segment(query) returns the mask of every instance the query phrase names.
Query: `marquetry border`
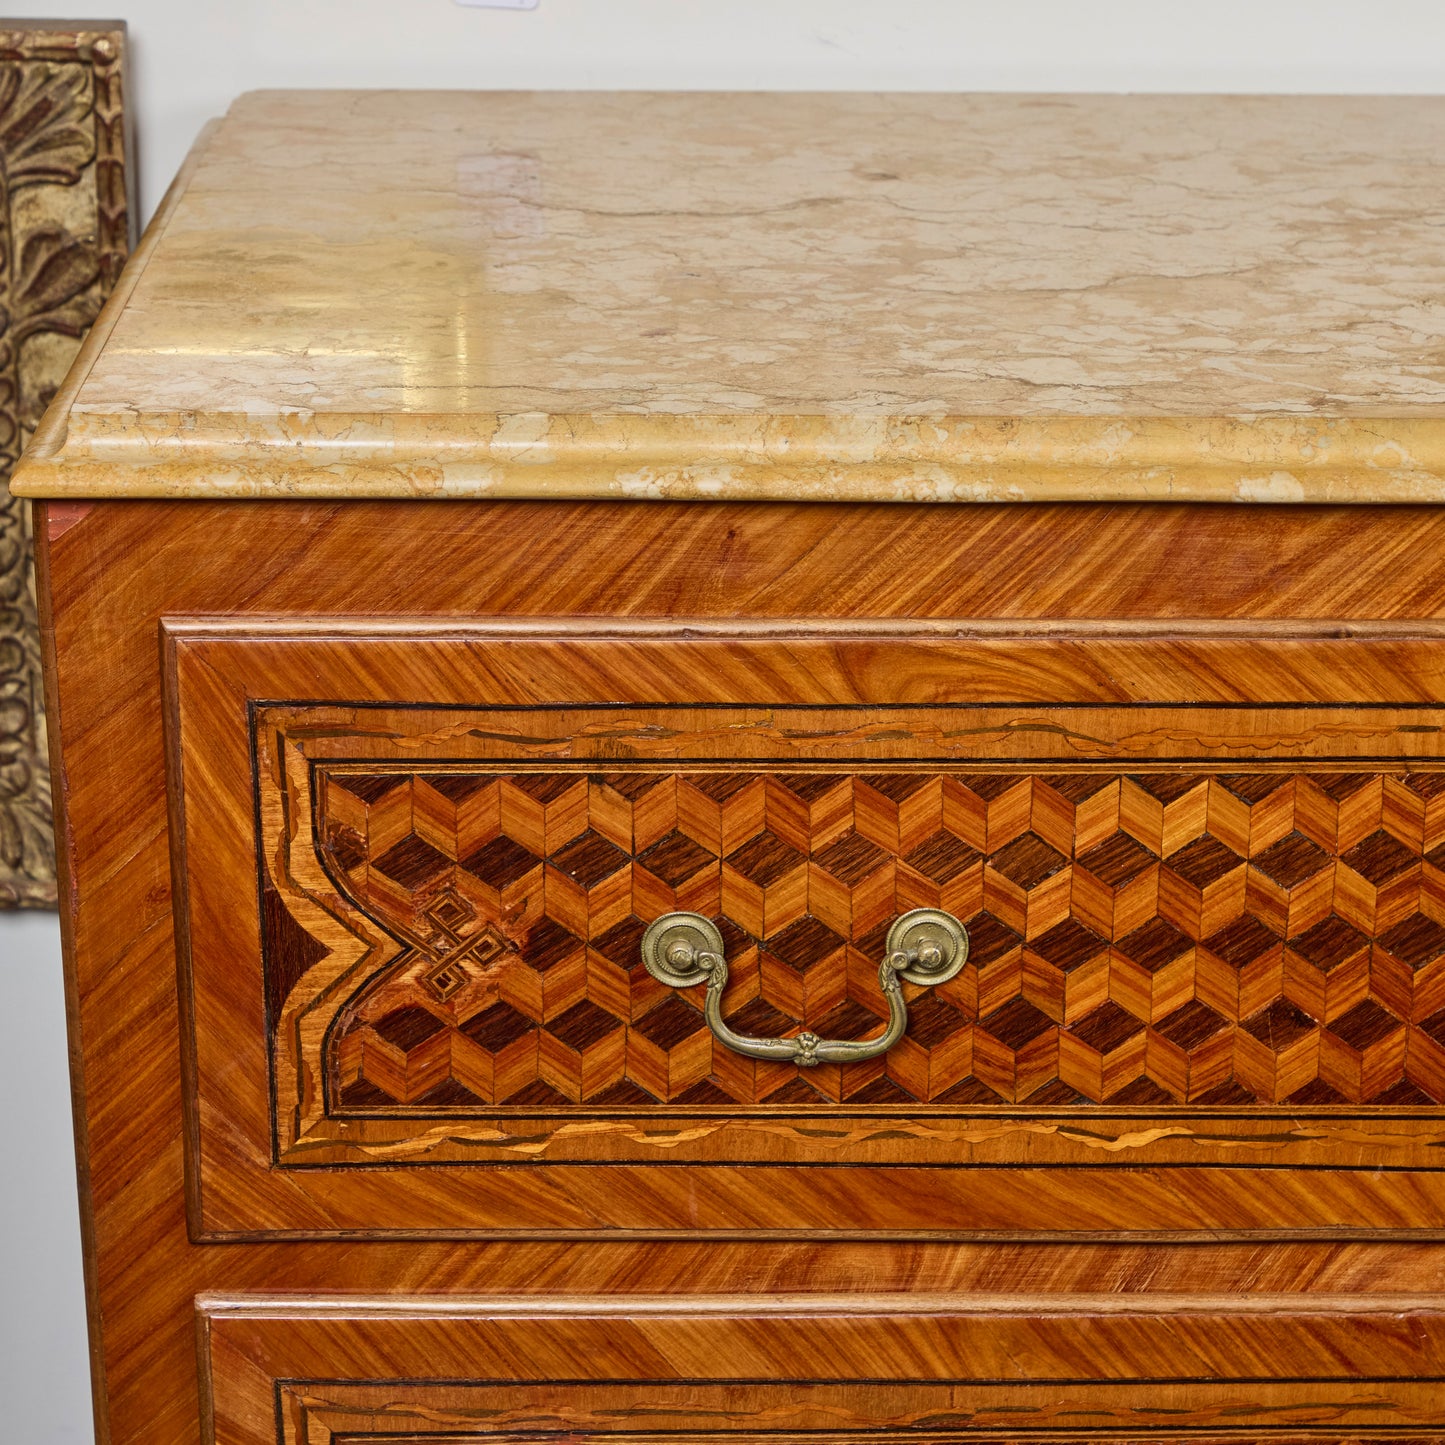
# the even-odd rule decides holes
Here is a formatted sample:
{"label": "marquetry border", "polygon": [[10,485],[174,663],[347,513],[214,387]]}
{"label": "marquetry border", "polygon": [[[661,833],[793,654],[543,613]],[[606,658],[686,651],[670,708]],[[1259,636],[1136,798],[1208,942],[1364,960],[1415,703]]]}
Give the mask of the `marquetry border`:
{"label": "marquetry border", "polygon": [[[0,311],[7,317],[0,335],[0,908],[57,906],[50,772],[43,696],[30,504],[8,493],[8,475],[99,308],[114,287],[129,250],[134,209],[126,115],[126,28],[116,25],[0,28],[0,131],[5,136],[0,197]],[[46,221],[22,230],[15,215],[18,195],[50,192]],[[37,362],[27,341],[46,340]]]}
{"label": "marquetry border", "polygon": [[[559,1438],[555,1430],[493,1432],[482,1418],[504,1386],[477,1387],[463,1381],[436,1386],[382,1380],[348,1383],[277,1381],[275,1445],[550,1445]],[[1247,1430],[1159,1424],[1143,1430],[1126,1422],[1090,1430],[1039,1430],[1002,1428],[919,1430],[870,1425],[808,1431],[807,1440],[824,1445],[958,1445],[961,1438],[987,1445],[1221,1445],[1364,1445],[1443,1445],[1445,1428],[1411,1426],[1302,1429],[1291,1420],[1288,1403],[1258,1410],[1258,1422]],[[719,1429],[700,1422],[695,1428],[659,1432],[572,1429],[566,1438],[577,1445],[775,1445],[778,1437],[764,1429]],[[1238,1414],[1241,1407],[1225,1391],[1201,1385],[1201,1393],[1211,1395],[1199,1413]],[[1076,1387],[1074,1396],[1086,1411],[1103,1407],[1110,1391]],[[909,1384],[922,1403],[942,1406],[937,1413],[947,1418],[940,1388]],[[689,1381],[686,1388],[707,1397],[735,1395],[754,1381],[709,1390]],[[1411,1382],[1421,1393],[1445,1387],[1445,1376]],[[654,1393],[677,1382],[639,1379],[637,1387]],[[1314,1381],[1283,1380],[1284,1387],[1306,1390]],[[1128,1417],[1121,1390],[1108,1402]],[[800,1384],[786,1387],[790,1394],[808,1390]],[[404,1399],[414,1398],[414,1411],[408,1412]],[[469,1406],[468,1397],[488,1403]]]}
{"label": "marquetry border", "polygon": [[[803,1168],[849,1162],[862,1150],[874,1163],[1104,1167],[1142,1161],[1232,1168],[1241,1149],[1255,1149],[1275,1167],[1400,1168],[1445,1171],[1437,1157],[1445,1132],[1445,1108],[1434,1105],[1075,1105],[807,1104],[492,1106],[482,1114],[412,1107],[352,1117],[326,1098],[324,1053],[334,1014],[317,1023],[293,1020],[276,1037],[271,1055],[273,1163],[296,1169],[544,1162],[671,1164],[683,1139],[708,1154],[696,1163],[781,1163]],[[249,725],[257,815],[258,898],[270,857],[297,889],[328,886],[310,809],[317,763],[308,757],[307,737],[324,738],[326,767],[429,769],[478,765],[478,759],[408,756],[403,732],[409,716],[446,715],[489,720],[484,731],[532,736],[591,718],[609,734],[611,717],[665,719],[671,712],[706,713],[693,706],[502,708],[347,703],[354,722],[341,725],[336,701],[291,700],[251,705]],[[325,933],[333,962],[300,1015],[360,993],[391,965],[401,945],[352,902],[333,916],[303,890],[285,896]],[[1381,728],[1445,735],[1445,709],[1438,706],[1359,708]],[[1290,711],[1265,705],[1192,704],[1171,709],[1181,720],[1204,716],[1220,735],[1243,732],[1239,719]],[[1099,704],[1033,708],[1041,730],[1086,737]],[[539,765],[524,749],[486,759],[488,768],[585,771],[597,764],[569,751],[565,759]],[[972,771],[1095,770],[1107,764],[1023,756],[989,765],[969,762]],[[1152,756],[1135,771],[1146,772],[1186,765],[1204,776],[1239,769],[1242,764],[1193,754]],[[1139,716],[1141,736],[1170,729],[1170,707],[1130,704],[1112,710]],[[1441,759],[1426,752],[1422,758],[1347,756],[1353,766],[1440,769]],[[828,771],[889,770],[909,762],[859,754],[829,759]],[[358,735],[394,739],[392,752],[362,758],[345,752],[345,733],[354,726]],[[1336,758],[1250,764],[1253,768],[1307,774],[1342,761]],[[845,709],[769,704],[761,712],[822,717]],[[1342,1163],[1367,1129],[1375,1154],[1368,1165]],[[897,707],[887,731],[901,730],[930,709]],[[1331,711],[1297,709],[1298,725],[1339,723]],[[823,1154],[809,1138],[821,1117],[836,1134]],[[780,767],[776,759],[752,755],[732,762],[759,771]],[[931,758],[911,764],[928,771],[962,765]],[[981,721],[1007,708],[967,707]],[[767,735],[753,724],[751,741]]]}

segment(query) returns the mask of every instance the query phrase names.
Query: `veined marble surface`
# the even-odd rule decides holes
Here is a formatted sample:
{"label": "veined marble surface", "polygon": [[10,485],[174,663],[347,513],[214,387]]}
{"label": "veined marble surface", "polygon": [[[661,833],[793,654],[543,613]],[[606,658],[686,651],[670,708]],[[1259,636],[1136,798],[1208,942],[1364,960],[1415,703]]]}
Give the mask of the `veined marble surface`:
{"label": "veined marble surface", "polygon": [[768,94],[273,92],[244,96],[202,141],[16,476],[15,491],[32,496],[431,496],[800,497],[908,500],[1127,498],[1354,501],[1445,499],[1445,98]]}

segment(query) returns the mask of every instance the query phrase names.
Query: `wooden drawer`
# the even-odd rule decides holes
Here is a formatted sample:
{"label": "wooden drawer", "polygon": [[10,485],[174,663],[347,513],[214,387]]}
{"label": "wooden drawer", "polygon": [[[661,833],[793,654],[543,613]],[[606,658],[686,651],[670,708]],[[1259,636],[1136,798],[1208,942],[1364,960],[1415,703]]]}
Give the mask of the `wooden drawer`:
{"label": "wooden drawer", "polygon": [[462,1445],[557,1438],[622,1445],[707,1444],[805,1438],[829,1445],[910,1440],[1049,1441],[1055,1445],[1278,1442],[1282,1445],[1359,1445],[1375,1440],[1434,1445],[1445,1439],[1445,1340],[1438,1297],[1316,1297],[1010,1297],[977,1305],[928,1296],[584,1299],[544,1301],[202,1298],[198,1306],[209,1445],[336,1445],[357,1440]]}
{"label": "wooden drawer", "polygon": [[[191,1228],[197,1238],[342,1233],[838,1233],[912,1236],[1439,1232],[1445,1224],[1441,1113],[1445,1075],[1445,645],[1421,630],[1067,628],[714,629],[232,624],[174,620],[166,627],[178,916],[187,1034]],[[749,1035],[876,1037],[890,1012],[878,971],[892,920],[919,907],[948,910],[968,929],[967,965],[937,986],[904,985],[908,1030],[886,1055],[813,1067],[742,1057],[710,1033],[697,989],[669,989],[642,966],[642,933],[659,914],[687,909],[718,921],[729,970],[723,1017]]]}

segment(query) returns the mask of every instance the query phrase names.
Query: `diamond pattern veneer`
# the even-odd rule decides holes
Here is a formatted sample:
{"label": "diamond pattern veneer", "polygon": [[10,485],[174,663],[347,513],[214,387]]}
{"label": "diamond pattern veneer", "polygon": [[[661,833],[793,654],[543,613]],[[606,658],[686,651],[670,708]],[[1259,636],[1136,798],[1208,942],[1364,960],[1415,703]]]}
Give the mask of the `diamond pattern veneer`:
{"label": "diamond pattern veneer", "polygon": [[[748,1103],[1314,1104],[1445,1101],[1445,855],[1445,800],[1432,773],[1066,773],[1045,777],[983,771],[771,774],[741,771],[373,771],[323,764],[317,778],[319,855],[346,900],[405,946],[388,971],[341,1012],[331,1043],[331,1086],[343,1111],[423,1107]],[[876,974],[888,922],[917,906],[945,907],[968,924],[972,957],[959,978],[913,1001],[908,1035],[885,1059],[812,1070],[746,1060],[713,1043],[695,998],[666,991],[641,968],[638,942],[649,919],[681,907],[719,920],[732,975],[724,1013],[743,1032],[868,1036],[887,1016]],[[266,916],[268,970],[290,978],[320,949],[270,891]]]}

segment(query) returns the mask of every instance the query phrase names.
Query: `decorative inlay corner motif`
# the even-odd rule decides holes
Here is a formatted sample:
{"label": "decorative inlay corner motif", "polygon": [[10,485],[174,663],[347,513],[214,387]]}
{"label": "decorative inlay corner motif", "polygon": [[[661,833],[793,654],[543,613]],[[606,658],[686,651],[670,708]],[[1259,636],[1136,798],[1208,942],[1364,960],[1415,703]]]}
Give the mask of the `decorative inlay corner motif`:
{"label": "decorative inlay corner motif", "polygon": [[9,494],[8,476],[119,274],[127,255],[130,214],[123,112],[125,33],[123,25],[88,28],[0,28],[0,332],[0,908],[56,906],[56,883],[29,505]]}

